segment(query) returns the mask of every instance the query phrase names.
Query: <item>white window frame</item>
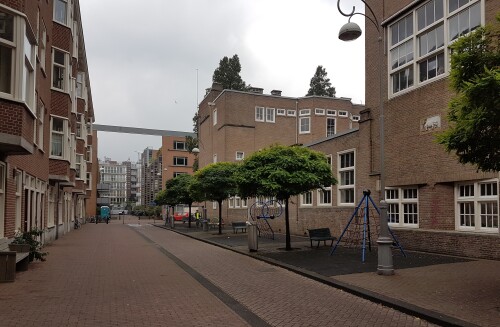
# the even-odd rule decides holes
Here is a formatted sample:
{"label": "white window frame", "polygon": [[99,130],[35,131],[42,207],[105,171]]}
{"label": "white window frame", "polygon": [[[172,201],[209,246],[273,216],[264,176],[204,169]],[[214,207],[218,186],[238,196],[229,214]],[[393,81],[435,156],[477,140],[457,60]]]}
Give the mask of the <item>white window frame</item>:
{"label": "white window frame", "polygon": [[213,112],[213,116],[212,114],[213,120],[213,125],[214,127],[217,123],[218,118],[217,115],[217,109],[214,109]]}
{"label": "white window frame", "polygon": [[265,113],[266,113],[266,117],[265,118],[266,122],[271,123],[275,123],[275,108],[266,108]]}
{"label": "white window frame", "polygon": [[[299,127],[298,125],[299,130],[299,134],[307,134],[311,133],[311,118],[310,116],[306,116],[304,117],[300,117],[299,120]],[[302,122],[306,122],[307,120],[307,124],[306,124]]]}
{"label": "white window frame", "polygon": [[[36,46],[37,40],[31,38],[27,33],[27,28],[26,17],[18,15],[18,12],[14,12],[5,7],[1,7],[0,11],[6,15],[12,17],[12,39],[0,38],[0,47],[9,50],[10,48],[10,62],[6,63],[4,70],[7,66],[9,70],[10,78],[5,78],[4,82],[8,84],[8,90],[0,91],[0,97],[24,103],[30,112],[34,115],[36,114],[36,106],[35,87],[36,75],[35,71],[36,61]],[[3,76],[9,75],[2,71]]]}
{"label": "white window frame", "polygon": [[15,175],[14,179],[16,187],[15,196],[16,200],[15,201],[15,229],[16,231],[20,231],[22,227],[22,205],[23,183],[23,176],[22,171],[18,170],[15,170]]}
{"label": "white window frame", "polygon": [[300,109],[299,112],[299,116],[310,116],[311,112],[311,110],[309,109]]}
{"label": "white window frame", "polygon": [[[52,76],[51,89],[59,91],[69,93],[70,89],[69,60],[69,53],[63,50],[52,47]],[[55,62],[55,58],[56,52],[58,52],[64,55],[64,62],[63,64]],[[55,79],[60,80],[61,86],[55,85]],[[60,70],[58,78],[57,73],[55,72],[56,68]],[[62,80],[61,78],[62,75]]]}
{"label": "white window frame", "polygon": [[[320,206],[331,206],[332,204],[332,188],[330,187],[326,187],[323,189],[318,189],[317,192],[317,205]],[[325,198],[326,196],[326,200],[325,202]]]}
{"label": "white window frame", "polygon": [[292,109],[288,109],[287,112],[287,116],[292,117],[296,117],[296,110]]}
{"label": "white window frame", "polygon": [[315,108],[315,115],[317,115],[324,116],[325,114],[325,109],[319,108]]}
{"label": "white window frame", "polygon": [[[55,116],[51,116],[50,123],[51,136],[50,139],[50,158],[55,159],[69,159],[70,156],[69,151],[69,143],[68,141],[70,136],[69,134],[68,119],[63,117]],[[61,155],[54,155],[53,152],[53,134],[61,135],[62,139],[61,144]],[[53,124],[55,119],[61,120],[63,123],[63,131],[54,131]]]}
{"label": "white window frame", "polygon": [[37,113],[37,120],[34,124],[38,124],[37,131],[38,135],[37,145],[38,143],[38,148],[42,151],[44,151],[44,128],[45,108],[43,101],[39,101],[39,103]]}
{"label": "white window frame", "polygon": [[84,156],[81,154],[76,154],[75,163],[75,169],[76,173],[75,176],[76,179],[83,180],[86,178],[84,170],[85,164]]}
{"label": "white window frame", "polygon": [[6,203],[5,198],[6,188],[7,166],[4,162],[0,162],[0,238],[5,236],[4,235],[4,231],[5,213],[5,207]]}
{"label": "white window frame", "polygon": [[[62,24],[66,26],[68,25],[69,8],[70,4],[69,5],[68,0],[54,0],[53,20],[58,23]],[[58,12],[58,9],[61,9],[64,8],[64,13]],[[58,4],[59,5],[64,6],[58,8]]]}
{"label": "white window frame", "polygon": [[39,53],[40,67],[45,73],[46,67],[46,54],[47,48],[46,50],[47,40],[47,32],[45,23],[42,18],[42,20],[40,26],[41,31],[39,32],[41,33],[39,45]]}
{"label": "white window frame", "polygon": [[332,109],[327,109],[326,111],[326,115],[329,116],[337,116],[337,111]]}
{"label": "white window frame", "polygon": [[76,96],[79,98],[84,98],[84,93],[85,77],[85,73],[83,72],[79,72],[77,73],[76,84]]}
{"label": "white window frame", "polygon": [[239,161],[244,160],[244,152],[242,151],[236,151],[236,155],[235,160]]}
{"label": "white window frame", "polygon": [[[499,179],[490,179],[478,181],[457,183],[455,187],[455,195],[456,229],[461,231],[492,233],[499,233],[500,229],[499,204]],[[484,215],[491,216],[492,227],[482,226],[482,219]],[[484,195],[481,194],[483,185],[489,185],[488,190],[493,193]],[[470,194],[463,194],[466,192],[461,192],[462,187],[466,187]],[[465,208],[467,212],[462,212]],[[485,208],[488,212],[484,212]]]}
{"label": "white window frame", "polygon": [[[450,1],[442,0],[430,0],[412,10],[388,27],[388,40],[387,44],[388,60],[388,96],[391,98],[410,91],[420,86],[445,77],[449,75],[449,60],[450,53],[447,47],[456,40],[449,34],[453,32],[452,24],[461,17],[466,16],[468,20],[467,29],[462,35],[469,33],[471,26],[470,20],[471,8],[475,9],[472,29],[484,25],[484,0],[470,0],[450,12]],[[403,27],[411,26],[411,33],[400,33]],[[435,5],[441,1],[443,7],[437,10]],[[425,72],[425,79],[420,75]],[[460,35],[459,27],[456,32]]]}
{"label": "white window frame", "polygon": [[279,116],[286,116],[286,109],[282,109],[278,108],[276,111],[276,115]]}
{"label": "white window frame", "polygon": [[359,122],[360,118],[360,116],[358,115],[351,115],[351,120],[355,122]]}
{"label": "white window frame", "polygon": [[185,157],[174,156],[173,159],[173,166],[187,166],[188,164],[188,159],[189,158]]}
{"label": "white window frame", "polygon": [[260,122],[264,122],[265,120],[265,112],[264,107],[257,107],[259,106],[255,107],[255,121]]}
{"label": "white window frame", "polygon": [[[336,118],[328,117],[327,118],[325,123],[326,125],[326,137],[330,137],[335,135],[336,133],[337,124],[336,122]],[[329,133],[329,125],[328,123],[333,120],[334,124],[333,128],[334,126],[333,134],[331,133]]]}
{"label": "white window frame", "polygon": [[[338,181],[337,190],[338,188],[337,197],[337,202],[339,206],[354,206],[356,201],[356,191],[355,193],[356,185],[356,149],[350,149],[345,151],[339,152],[337,154],[337,175]],[[353,157],[353,161],[352,165],[342,167],[342,157],[352,153]],[[352,171],[353,177],[354,180],[348,184],[344,184],[344,181],[341,174]],[[345,191],[350,191],[352,196],[352,202],[347,202],[342,199],[344,199],[343,195]]]}
{"label": "white window frame", "polygon": [[348,117],[348,111],[340,110],[338,112],[338,117]]}
{"label": "white window frame", "polygon": [[419,228],[419,223],[420,219],[419,214],[419,194],[417,186],[407,186],[399,188],[393,187],[386,187],[385,192],[385,198],[387,205],[387,215],[389,222],[389,226],[392,227]]}
{"label": "white window frame", "polygon": [[309,192],[305,192],[300,195],[300,206],[303,207],[312,207],[313,205],[313,192],[311,191],[307,191]]}
{"label": "white window frame", "polygon": [[[174,150],[182,151],[187,150],[186,143],[187,142],[183,141],[174,140],[173,147]],[[182,147],[180,146],[182,143]]]}

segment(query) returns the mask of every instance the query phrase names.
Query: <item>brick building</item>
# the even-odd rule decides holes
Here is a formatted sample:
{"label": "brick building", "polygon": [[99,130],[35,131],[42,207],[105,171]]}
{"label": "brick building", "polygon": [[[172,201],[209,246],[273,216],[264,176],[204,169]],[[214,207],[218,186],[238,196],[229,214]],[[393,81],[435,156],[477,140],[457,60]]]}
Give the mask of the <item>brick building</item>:
{"label": "brick building", "polygon": [[[495,0],[476,0],[464,1],[452,0],[402,1],[390,0],[386,1],[367,1],[382,26],[381,32],[383,45],[382,93],[379,88],[379,32],[369,20],[365,25],[366,109],[353,105],[346,99],[299,98],[295,99],[280,97],[277,92],[271,96],[219,89],[215,84],[200,105],[200,168],[214,161],[234,161],[272,143],[291,144],[299,143],[325,153],[330,160],[333,172],[340,184],[324,190],[311,190],[290,203],[290,226],[293,234],[305,235],[308,228],[329,227],[334,235],[340,235],[363,195],[363,190],[369,189],[376,204],[380,200],[380,92],[384,105],[384,132],[385,196],[388,207],[389,225],[404,247],[408,249],[473,257],[500,259],[499,206],[499,172],[482,173],[471,166],[461,165],[453,154],[449,154],[435,141],[435,135],[449,125],[446,119],[448,103],[453,95],[449,90],[449,44],[461,35],[494,19],[500,8],[500,2]],[[247,219],[250,203],[236,197],[224,202],[223,217],[229,221]],[[328,111],[336,113],[336,134],[328,134]],[[275,231],[284,230],[284,220],[276,219],[270,223]],[[339,117],[340,110],[348,111],[347,118],[359,118],[359,124]]]}
{"label": "brick building", "polygon": [[[488,22],[492,22],[500,9],[500,1],[454,1],[450,0],[414,1],[368,1],[383,29],[383,86],[385,146],[385,182],[389,224],[405,248],[416,250],[494,259],[500,259],[499,208],[499,172],[483,173],[468,165],[461,165],[453,154],[449,154],[436,142],[435,135],[447,127],[447,107],[453,94],[449,90],[449,44],[460,35]],[[300,214],[311,218],[313,226],[328,225],[338,235],[361,197],[363,189],[370,189],[377,204],[380,197],[380,142],[379,70],[378,33],[373,24],[367,20],[365,25],[366,55],[366,110],[362,111],[359,130],[322,142],[313,142],[310,147],[332,156],[332,170],[339,176],[350,169],[355,177],[350,187],[355,191],[355,197],[351,204],[333,203],[333,207],[326,210],[301,209]],[[347,167],[340,164],[345,155],[354,159]],[[333,199],[339,198],[340,186],[333,188]],[[296,226],[300,232],[302,226]]]}
{"label": "brick building", "polygon": [[[348,98],[340,98],[309,96],[297,98],[281,96],[281,91],[274,90],[269,94],[263,94],[263,90],[259,88],[254,88],[247,92],[223,89],[220,85],[215,82],[199,105],[199,164],[201,168],[213,162],[228,161],[237,162],[256,151],[269,145],[278,143],[283,145],[304,144],[317,140],[321,140],[357,129],[361,111],[365,106],[353,104]],[[255,201],[240,198],[236,196],[224,202],[223,217],[226,221],[247,219],[248,209]],[[294,206],[291,210],[291,215],[297,218],[297,211],[299,203],[304,203],[307,207],[312,198],[305,196],[298,199],[293,199]],[[208,217],[214,217],[218,216],[217,203],[206,203]],[[323,192],[324,205],[331,204],[330,190]],[[278,221],[273,222],[276,231],[283,228]],[[293,232],[302,234],[304,230],[293,228]]]}
{"label": "brick building", "polygon": [[95,184],[91,172],[95,170],[97,145],[92,135],[94,116],[79,5],[79,0],[0,0],[0,222],[0,237],[13,237],[16,231],[22,231],[37,227],[45,230],[44,241],[48,242],[72,229],[74,219],[86,217],[86,205]]}
{"label": "brick building", "polygon": [[[162,186],[165,186],[167,180],[171,179],[181,174],[193,174],[193,166],[195,159],[195,154],[189,152],[186,143],[186,136],[162,136],[162,145],[161,149],[162,155]],[[196,136],[194,133],[192,137]]]}

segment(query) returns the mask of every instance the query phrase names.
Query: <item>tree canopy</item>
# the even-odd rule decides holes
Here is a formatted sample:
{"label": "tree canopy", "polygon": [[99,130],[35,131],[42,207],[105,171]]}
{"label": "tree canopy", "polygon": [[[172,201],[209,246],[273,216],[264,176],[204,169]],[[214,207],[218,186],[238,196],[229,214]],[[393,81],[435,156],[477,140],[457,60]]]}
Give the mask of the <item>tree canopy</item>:
{"label": "tree canopy", "polygon": [[313,96],[311,95],[322,96],[335,97],[336,92],[334,87],[331,86],[330,80],[327,75],[326,69],[319,65],[316,69],[314,76],[310,79],[310,87],[306,95],[307,96]]}
{"label": "tree canopy", "polygon": [[457,93],[449,104],[448,119],[450,123],[450,127],[438,136],[438,142],[444,145],[448,152],[455,152],[461,164],[473,164],[481,171],[500,171],[500,50],[500,13],[495,26],[481,27],[467,35],[460,38],[451,46],[451,87]]}
{"label": "tree canopy", "polygon": [[337,183],[332,174],[331,169],[324,154],[304,147],[292,146],[272,145],[270,147],[257,151],[243,161],[237,176],[237,181],[239,188],[238,194],[243,197],[258,196],[273,196],[280,200],[285,200],[286,249],[291,250],[290,239],[288,201],[291,195],[298,195],[313,189],[328,187]]}
{"label": "tree canopy", "polygon": [[226,56],[220,60],[219,67],[215,69],[212,79],[214,83],[215,82],[222,84],[224,89],[238,90],[242,91],[246,89],[246,84],[242,79],[240,75],[241,70],[241,66],[238,55],[236,53],[231,59]]}
{"label": "tree canopy", "polygon": [[195,197],[200,199],[218,202],[219,210],[219,234],[222,234],[222,213],[221,209],[222,205],[222,201],[237,193],[236,174],[239,164],[227,162],[218,162],[206,166],[195,173],[193,182],[190,186],[190,191]]}

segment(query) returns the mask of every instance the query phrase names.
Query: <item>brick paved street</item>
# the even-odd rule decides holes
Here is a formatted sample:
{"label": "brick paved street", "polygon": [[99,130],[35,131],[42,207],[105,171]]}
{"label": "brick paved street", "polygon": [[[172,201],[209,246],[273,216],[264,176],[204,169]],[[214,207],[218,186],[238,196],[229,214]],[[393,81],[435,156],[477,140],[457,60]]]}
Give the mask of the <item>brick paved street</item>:
{"label": "brick paved street", "polygon": [[427,322],[354,296],[269,264],[162,229],[148,225],[144,222],[130,226],[114,220],[111,224],[86,224],[82,229],[74,231],[45,248],[49,253],[47,262],[33,262],[27,272],[18,272],[14,283],[0,284],[0,325],[5,326],[370,326],[429,326]]}

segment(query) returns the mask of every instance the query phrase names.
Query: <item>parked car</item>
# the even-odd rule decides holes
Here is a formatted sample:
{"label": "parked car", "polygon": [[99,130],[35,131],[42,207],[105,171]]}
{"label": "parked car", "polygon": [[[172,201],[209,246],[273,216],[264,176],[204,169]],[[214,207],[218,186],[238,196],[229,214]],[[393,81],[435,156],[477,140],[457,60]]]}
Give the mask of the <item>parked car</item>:
{"label": "parked car", "polygon": [[174,220],[177,221],[187,221],[189,216],[189,213],[187,212],[178,212],[174,213]]}

